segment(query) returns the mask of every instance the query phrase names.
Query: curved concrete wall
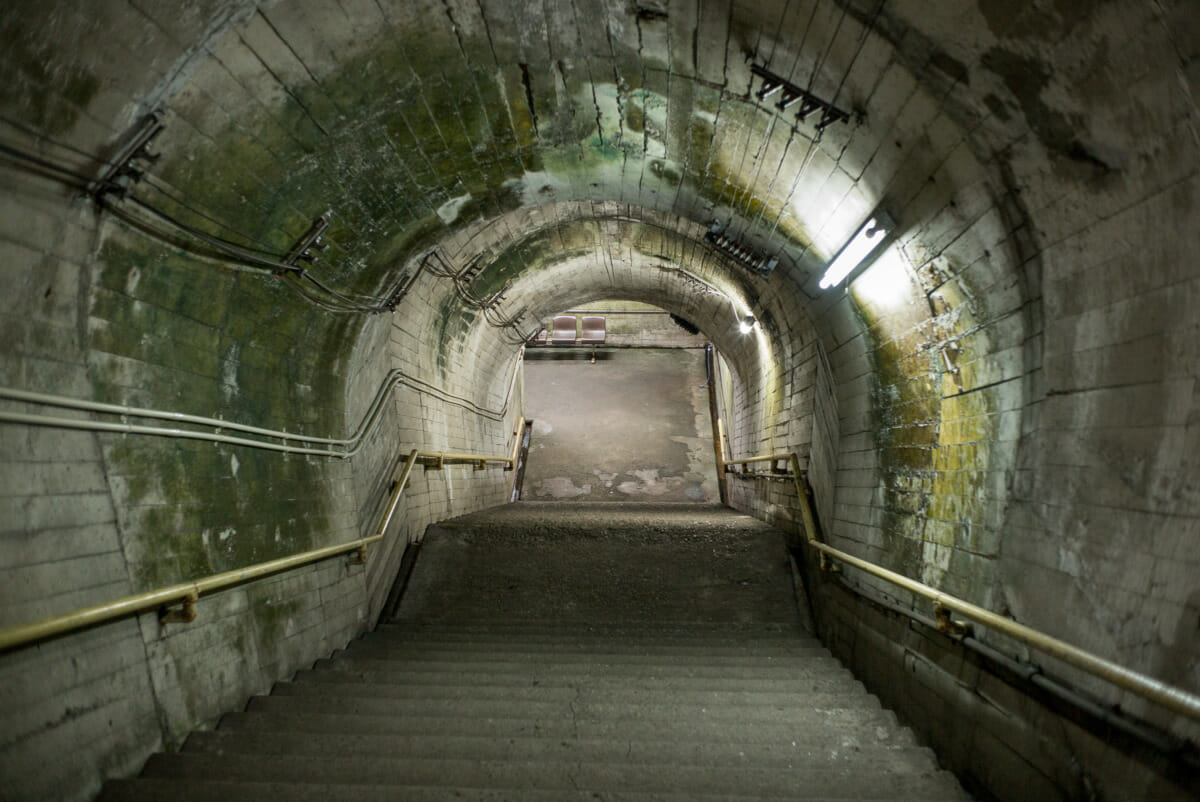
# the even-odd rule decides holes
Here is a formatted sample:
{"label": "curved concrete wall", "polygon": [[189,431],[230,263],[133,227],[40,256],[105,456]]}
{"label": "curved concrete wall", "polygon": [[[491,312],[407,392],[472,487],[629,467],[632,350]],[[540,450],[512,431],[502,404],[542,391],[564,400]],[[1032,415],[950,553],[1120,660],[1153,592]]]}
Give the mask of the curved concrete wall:
{"label": "curved concrete wall", "polygon": [[[380,425],[352,461],[287,455],[224,445],[1,423],[4,539],[0,547],[0,622],[11,625],[152,586],[357,536],[370,529],[398,451],[417,446],[504,453],[521,409],[517,336],[554,311],[604,297],[646,301],[689,318],[717,344],[737,375],[731,435],[736,453],[795,450],[806,460],[827,537],[840,546],[1185,688],[1200,690],[1197,385],[1200,267],[1195,220],[1200,152],[1194,96],[1200,17],[1187,3],[1011,3],[729,2],[267,2],[200,0],[171,4],[59,1],[1,11],[0,229],[0,385],[209,416],[316,437],[352,432],[391,369],[405,373]],[[200,625],[162,631],[152,615],[4,656],[2,770],[12,796],[85,796],[96,784],[360,631],[377,611],[399,552],[382,550],[364,570],[331,563],[203,603]],[[506,292],[496,311],[518,324],[499,329],[445,277],[423,270],[393,313],[375,315],[331,310],[306,301],[283,279],[237,270],[129,199],[101,212],[27,156],[95,177],[141,115],[161,111],[160,159],[130,195],[207,234],[282,256],[318,214],[333,210],[328,247],[310,273],[353,299],[386,299],[434,251],[453,272],[477,266],[468,293]],[[400,537],[418,535],[427,522],[504,500],[506,477],[449,472],[418,476]],[[824,265],[876,208],[897,220],[896,239],[847,289],[818,290]],[[853,113],[823,133],[756,95],[753,60]],[[795,527],[795,500],[781,483],[733,484],[736,506]],[[709,223],[780,264],[767,280],[751,274],[704,242]],[[1102,696],[1184,735],[1196,729],[1057,667]],[[29,773],[35,755],[73,751],[81,759],[56,771]],[[735,332],[731,306],[761,322],[749,338]],[[4,401],[6,411],[58,411]]]}

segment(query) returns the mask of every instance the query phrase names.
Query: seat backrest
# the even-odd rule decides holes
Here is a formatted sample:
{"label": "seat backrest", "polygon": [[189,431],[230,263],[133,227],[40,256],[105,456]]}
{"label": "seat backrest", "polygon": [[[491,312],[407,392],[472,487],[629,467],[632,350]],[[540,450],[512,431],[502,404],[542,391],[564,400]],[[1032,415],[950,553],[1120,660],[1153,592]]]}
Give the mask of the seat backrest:
{"label": "seat backrest", "polygon": [[569,315],[560,315],[554,317],[552,326],[551,341],[554,343],[573,343],[576,339],[577,320],[575,316]]}
{"label": "seat backrest", "polygon": [[584,316],[581,322],[582,332],[581,341],[588,343],[604,343],[606,338],[606,318],[601,316]]}

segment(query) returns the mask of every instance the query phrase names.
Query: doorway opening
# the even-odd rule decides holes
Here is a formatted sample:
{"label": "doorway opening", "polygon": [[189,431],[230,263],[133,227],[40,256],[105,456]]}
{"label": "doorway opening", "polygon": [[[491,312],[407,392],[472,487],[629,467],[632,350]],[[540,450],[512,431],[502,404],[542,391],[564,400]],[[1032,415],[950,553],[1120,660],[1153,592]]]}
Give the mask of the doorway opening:
{"label": "doorway opening", "polygon": [[522,500],[535,501],[719,503],[706,358],[707,340],[686,323],[649,304],[610,300],[574,307],[561,314],[605,319],[605,343],[595,350],[576,348],[549,343],[527,347],[525,363],[525,409],[533,425],[521,495]]}

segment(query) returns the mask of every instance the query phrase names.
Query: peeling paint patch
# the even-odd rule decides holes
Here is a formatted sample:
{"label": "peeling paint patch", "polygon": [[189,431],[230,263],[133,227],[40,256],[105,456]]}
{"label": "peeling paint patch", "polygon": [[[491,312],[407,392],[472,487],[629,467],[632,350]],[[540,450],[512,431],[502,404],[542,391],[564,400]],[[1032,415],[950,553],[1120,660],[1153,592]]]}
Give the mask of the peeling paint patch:
{"label": "peeling paint patch", "polygon": [[630,496],[640,495],[656,497],[676,492],[682,489],[685,480],[681,477],[659,477],[659,469],[644,469],[631,471],[638,481],[623,481],[615,487],[617,491]]}
{"label": "peeling paint patch", "polygon": [[555,499],[570,498],[591,494],[592,484],[585,484],[581,487],[577,487],[569,477],[554,477],[540,482],[536,491],[537,497],[548,496]]}
{"label": "peeling paint patch", "polygon": [[464,206],[474,197],[469,192],[460,196],[453,198],[440,206],[435,213],[445,224],[449,225],[455,222]]}
{"label": "peeling paint patch", "polygon": [[234,343],[227,352],[221,364],[221,391],[224,402],[230,402],[239,390],[237,375],[240,362],[240,343]]}

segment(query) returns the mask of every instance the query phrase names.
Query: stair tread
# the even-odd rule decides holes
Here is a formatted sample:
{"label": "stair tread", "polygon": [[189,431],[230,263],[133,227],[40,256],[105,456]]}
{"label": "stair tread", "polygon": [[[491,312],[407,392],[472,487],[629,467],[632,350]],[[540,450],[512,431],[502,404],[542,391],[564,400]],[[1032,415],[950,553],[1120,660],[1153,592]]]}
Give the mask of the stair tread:
{"label": "stair tread", "polygon": [[469,697],[441,699],[387,697],[371,693],[369,685],[358,692],[338,692],[341,686],[317,686],[304,683],[279,683],[270,697],[260,699],[294,699],[298,704],[312,705],[315,710],[341,706],[345,710],[386,712],[396,715],[419,715],[442,716],[465,715],[484,717],[524,717],[547,719],[567,715],[578,721],[607,720],[656,719],[662,722],[704,720],[760,721],[764,719],[799,721],[811,710],[832,709],[875,709],[879,707],[878,699],[867,694],[815,694],[810,700],[780,699],[738,705],[715,700],[711,703],[683,696],[676,699],[672,694],[662,694],[654,701],[622,700],[565,700],[541,701],[536,699],[474,698]]}
{"label": "stair tread", "polygon": [[648,649],[687,652],[773,653],[808,654],[816,652],[828,654],[828,650],[819,642],[790,638],[694,637],[675,636],[667,637],[567,637],[548,635],[541,637],[509,636],[445,638],[417,637],[383,637],[377,636],[352,642],[347,649],[388,649],[398,651],[480,651],[491,649],[503,651],[520,650],[533,652],[574,651],[606,651],[638,653]]}
{"label": "stair tread", "polygon": [[565,652],[555,654],[533,651],[457,653],[449,652],[407,652],[403,650],[352,649],[337,656],[350,660],[374,658],[413,664],[432,663],[538,664],[547,666],[581,664],[611,665],[722,666],[779,666],[798,667],[814,661],[824,661],[831,665],[837,661],[825,652],[802,655],[789,654],[741,655],[622,653]]}
{"label": "stair tread", "polygon": [[542,789],[546,790],[588,788],[616,791],[705,792],[733,794],[748,790],[769,795],[785,794],[800,784],[823,788],[826,794],[847,797],[889,789],[904,795],[949,784],[943,772],[926,767],[908,772],[864,772],[859,765],[836,768],[731,767],[710,765],[605,763],[542,761],[495,761],[468,759],[338,756],[317,761],[308,756],[210,755],[201,752],[152,755],[143,772],[144,776],[195,777],[220,776],[227,779],[251,779],[259,781],[302,781],[372,785],[449,785],[484,788]]}
{"label": "stair tread", "polygon": [[352,665],[339,665],[335,667],[315,666],[312,670],[298,671],[292,681],[311,683],[370,683],[380,685],[395,685],[410,689],[413,694],[446,692],[466,686],[477,689],[495,689],[496,694],[506,690],[533,687],[573,690],[582,683],[597,691],[632,689],[797,693],[838,690],[850,693],[865,692],[863,687],[848,671],[831,674],[818,673],[772,678],[753,677],[656,675],[646,674],[636,678],[627,677],[551,674],[520,672],[497,675],[488,674],[480,675],[470,674],[450,676],[435,672],[418,672],[384,668],[370,669]]}
{"label": "stair tread", "polygon": [[751,635],[787,635],[797,637],[810,637],[794,619],[774,621],[750,620],[731,622],[726,620],[672,619],[659,618],[653,621],[599,621],[592,619],[570,619],[560,616],[550,619],[539,617],[519,618],[511,615],[501,619],[463,617],[457,620],[433,622],[425,619],[395,619],[380,623],[375,631],[391,633],[419,633],[424,632],[442,634],[466,632],[479,634],[493,631],[516,632],[535,634],[543,632],[611,635],[624,633],[638,635],[700,634],[735,631]]}
{"label": "stair tread", "polygon": [[[288,802],[392,802],[401,798],[410,802],[513,802],[513,791],[506,789],[483,789],[448,786],[441,787],[340,784],[324,784],[220,780],[143,778],[136,780],[120,780],[107,782],[95,802],[261,802],[265,800],[284,800]],[[740,794],[619,792],[567,789],[543,790],[521,789],[519,799],[523,802],[681,802],[764,802],[768,800],[804,800],[808,802],[827,802],[838,797],[821,796],[822,789],[813,789],[813,795],[806,795],[803,789],[794,789],[786,794],[774,796]],[[912,799],[924,802],[963,802],[962,793],[931,791],[913,795]],[[901,798],[888,790],[876,796],[857,796],[859,800],[895,800]]]}
{"label": "stair tread", "polygon": [[[271,716],[282,714],[291,716],[320,715],[322,725],[360,732],[374,728],[381,733],[486,734],[500,736],[529,735],[603,737],[634,739],[660,737],[665,730],[662,719],[610,718],[572,720],[558,715],[540,718],[526,715],[463,715],[461,711],[445,710],[446,715],[407,712],[401,719],[395,706],[369,704],[353,701],[299,697],[256,697],[249,703],[247,712]],[[732,738],[748,742],[788,737],[807,729],[820,728],[832,735],[847,727],[873,727],[896,728],[895,715],[879,707],[810,709],[804,722],[754,719],[746,720],[728,716],[714,717],[690,716],[683,737],[695,739]]]}
{"label": "stair tread", "polygon": [[404,686],[369,683],[340,683],[280,682],[273,687],[272,696],[311,696],[371,699],[428,704],[439,706],[446,704],[476,704],[486,707],[498,701],[507,709],[516,704],[548,705],[552,709],[563,710],[567,704],[575,714],[605,715],[635,706],[649,712],[665,708],[681,711],[703,707],[710,710],[733,708],[742,715],[759,707],[777,710],[788,707],[800,710],[809,707],[826,707],[853,699],[856,707],[878,705],[874,697],[865,693],[845,690],[794,692],[709,690],[648,688],[598,689],[580,683],[571,688],[502,688],[499,693],[471,685],[441,686],[442,693],[413,694]]}
{"label": "stair tread", "polygon": [[396,661],[379,655],[338,654],[328,663],[321,661],[314,665],[324,670],[373,670],[390,669],[443,675],[453,673],[465,675],[480,674],[489,676],[506,675],[547,677],[580,675],[661,677],[666,676],[782,679],[801,678],[831,673],[850,675],[848,671],[833,658],[822,658],[818,661],[704,661],[640,660],[636,661],[584,660],[551,661],[530,659],[526,660],[469,661],[431,660]]}
{"label": "stair tread", "polygon": [[935,768],[932,752],[873,734],[870,741],[847,735],[832,739],[825,735],[798,734],[788,739],[747,744],[735,740],[703,741],[669,738],[630,740],[587,738],[453,736],[310,733],[287,730],[221,730],[194,733],[189,737],[182,751],[212,753],[314,755],[341,754],[497,760],[530,759],[549,756],[559,760],[577,759],[593,762],[660,763],[677,760],[684,763],[714,765],[790,766],[820,761],[833,763],[866,759],[876,768],[889,767],[894,769]]}

